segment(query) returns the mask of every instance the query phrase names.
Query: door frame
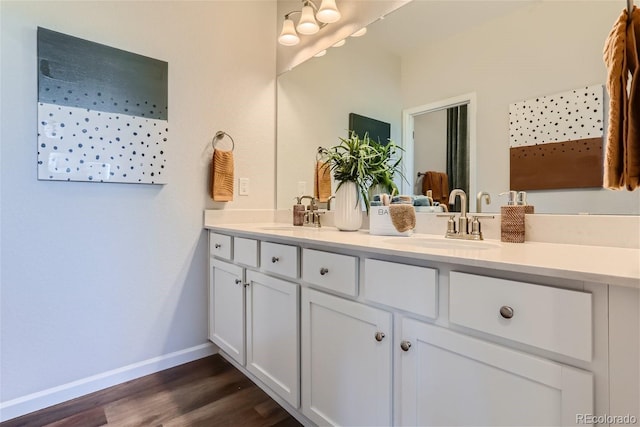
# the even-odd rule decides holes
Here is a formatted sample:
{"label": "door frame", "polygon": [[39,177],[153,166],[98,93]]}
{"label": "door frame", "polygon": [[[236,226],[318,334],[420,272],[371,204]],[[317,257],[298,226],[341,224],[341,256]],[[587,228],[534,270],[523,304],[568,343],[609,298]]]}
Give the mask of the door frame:
{"label": "door frame", "polygon": [[403,128],[402,143],[405,175],[406,179],[402,183],[401,188],[402,194],[414,194],[414,187],[417,177],[414,167],[414,127],[415,117],[424,114],[462,105],[467,105],[468,117],[469,159],[469,194],[467,194],[468,200],[472,200],[477,191],[477,156],[476,133],[477,111],[477,96],[475,92],[471,92],[457,96],[410,108],[404,109],[402,113]]}

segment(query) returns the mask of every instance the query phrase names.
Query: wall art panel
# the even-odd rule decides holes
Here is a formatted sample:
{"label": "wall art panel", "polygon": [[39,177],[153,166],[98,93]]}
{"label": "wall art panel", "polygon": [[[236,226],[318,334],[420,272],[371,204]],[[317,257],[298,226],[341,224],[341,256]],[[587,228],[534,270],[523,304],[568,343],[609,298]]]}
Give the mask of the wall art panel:
{"label": "wall art panel", "polygon": [[603,168],[603,157],[604,91],[602,85],[595,85],[511,104],[509,108],[510,132],[510,188],[514,190],[535,190],[597,187],[602,186]]}
{"label": "wall art panel", "polygon": [[161,184],[166,183],[168,123],[168,63],[38,27],[38,179],[48,180]]}

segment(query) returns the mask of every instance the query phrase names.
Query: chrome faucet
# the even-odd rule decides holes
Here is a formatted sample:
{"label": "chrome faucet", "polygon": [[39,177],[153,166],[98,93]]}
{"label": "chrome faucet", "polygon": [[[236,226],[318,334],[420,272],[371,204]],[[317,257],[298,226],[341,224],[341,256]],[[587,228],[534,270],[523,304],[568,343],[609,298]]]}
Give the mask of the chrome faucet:
{"label": "chrome faucet", "polygon": [[309,199],[310,203],[305,211],[304,216],[303,225],[312,227],[321,228],[321,215],[325,213],[324,211],[320,212],[318,208],[317,201],[316,197],[310,196],[302,196],[299,200]]}
{"label": "chrome faucet", "polygon": [[458,219],[458,229],[457,234],[462,238],[468,234],[468,228],[467,205],[467,197],[465,192],[461,189],[455,189],[451,191],[449,199],[449,205],[455,204],[456,197],[459,196],[461,204],[461,213]]}
{"label": "chrome faucet", "polygon": [[[446,238],[472,240],[483,240],[481,229],[481,225],[479,219],[481,215],[474,214],[471,223],[471,229],[469,232],[469,219],[467,216],[467,197],[465,192],[461,189],[455,189],[450,193],[449,202],[450,206],[455,203],[456,197],[460,196],[461,204],[461,211],[460,216],[458,219],[458,227],[456,227],[455,214],[442,214],[437,216],[449,218],[447,222],[447,230],[445,236]],[[482,215],[484,218],[495,218],[491,215]]]}
{"label": "chrome faucet", "polygon": [[476,211],[477,213],[481,213],[482,209],[482,202],[483,198],[485,200],[487,205],[491,203],[490,193],[483,191],[477,193],[476,202]]}

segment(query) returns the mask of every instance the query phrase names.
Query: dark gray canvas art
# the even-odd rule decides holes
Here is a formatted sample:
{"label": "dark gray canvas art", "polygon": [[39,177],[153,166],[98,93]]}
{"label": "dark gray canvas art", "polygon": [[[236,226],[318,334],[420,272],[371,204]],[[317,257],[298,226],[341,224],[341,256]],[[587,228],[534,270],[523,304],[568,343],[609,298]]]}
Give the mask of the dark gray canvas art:
{"label": "dark gray canvas art", "polygon": [[166,150],[168,130],[168,63],[42,28],[38,29],[38,179],[50,180],[139,183],[166,184]]}

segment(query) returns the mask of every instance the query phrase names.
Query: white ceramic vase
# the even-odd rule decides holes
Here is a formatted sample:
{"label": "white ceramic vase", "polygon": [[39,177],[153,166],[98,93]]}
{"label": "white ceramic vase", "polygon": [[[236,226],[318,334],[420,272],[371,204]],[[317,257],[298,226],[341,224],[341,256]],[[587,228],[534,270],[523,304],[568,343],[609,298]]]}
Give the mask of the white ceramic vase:
{"label": "white ceramic vase", "polygon": [[347,181],[342,184],[335,194],[335,202],[334,223],[337,228],[342,231],[356,231],[362,226],[362,210],[358,190],[355,183]]}

